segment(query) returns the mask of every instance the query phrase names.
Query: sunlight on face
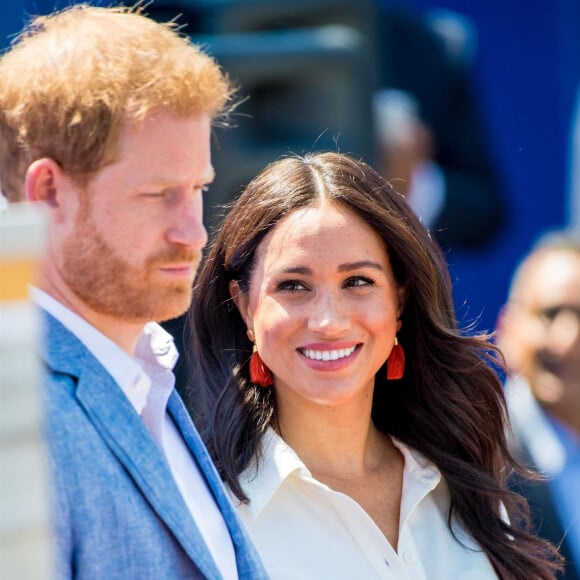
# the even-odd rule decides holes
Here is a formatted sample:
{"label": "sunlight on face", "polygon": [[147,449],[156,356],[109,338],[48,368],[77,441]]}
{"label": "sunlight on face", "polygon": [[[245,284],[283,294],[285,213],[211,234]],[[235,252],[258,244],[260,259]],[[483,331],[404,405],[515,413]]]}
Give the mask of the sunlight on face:
{"label": "sunlight on face", "polygon": [[253,327],[260,354],[274,375],[278,407],[309,404],[333,406],[372,396],[375,374],[387,358],[393,344],[401,308],[399,292],[383,240],[352,211],[334,203],[326,203],[295,211],[278,224],[260,244],[248,294],[239,305],[249,329]]}
{"label": "sunlight on face", "polygon": [[575,252],[560,251],[548,253],[537,261],[530,274],[529,284],[525,290],[526,297],[527,323],[522,329],[519,342],[524,362],[524,372],[536,397],[547,405],[559,404],[566,406],[572,404],[573,400],[580,401],[580,255]]}

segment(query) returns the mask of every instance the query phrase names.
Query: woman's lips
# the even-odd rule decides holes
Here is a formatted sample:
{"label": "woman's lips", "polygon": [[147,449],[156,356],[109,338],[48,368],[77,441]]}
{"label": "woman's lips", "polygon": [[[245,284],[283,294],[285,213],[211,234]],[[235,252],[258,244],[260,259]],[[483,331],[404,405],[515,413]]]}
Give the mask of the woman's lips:
{"label": "woman's lips", "polygon": [[358,354],[362,345],[361,343],[351,343],[317,344],[312,344],[306,345],[297,349],[302,358],[309,367],[318,370],[336,370],[344,367],[350,364]]}

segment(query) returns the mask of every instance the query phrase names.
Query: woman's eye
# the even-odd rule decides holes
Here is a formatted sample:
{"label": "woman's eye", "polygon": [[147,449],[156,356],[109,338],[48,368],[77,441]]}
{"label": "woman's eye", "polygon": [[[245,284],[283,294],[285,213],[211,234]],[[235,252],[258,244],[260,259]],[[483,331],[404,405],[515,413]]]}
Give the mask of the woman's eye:
{"label": "woman's eye", "polygon": [[345,285],[347,287],[351,287],[355,288],[369,286],[374,285],[374,281],[368,277],[356,276],[358,277],[353,277],[346,280]]}
{"label": "woman's eye", "polygon": [[304,290],[306,289],[305,285],[301,282],[296,280],[286,280],[278,283],[278,289],[282,291],[291,291],[289,292],[296,291]]}

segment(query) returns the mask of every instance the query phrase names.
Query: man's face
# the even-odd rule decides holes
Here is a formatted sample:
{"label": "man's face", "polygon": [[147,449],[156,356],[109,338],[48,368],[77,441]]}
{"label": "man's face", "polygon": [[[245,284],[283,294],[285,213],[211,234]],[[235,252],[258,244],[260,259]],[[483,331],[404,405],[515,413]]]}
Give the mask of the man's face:
{"label": "man's face", "polygon": [[100,170],[85,189],[78,192],[78,211],[61,247],[61,276],[71,291],[95,312],[134,322],[164,321],[182,314],[190,304],[193,280],[208,236],[202,222],[202,191],[214,179],[210,158],[210,141],[211,121],[208,117],[178,118],[164,112],[157,111],[148,115],[142,124],[126,126],[121,135],[114,161]]}
{"label": "man's face", "polygon": [[498,336],[500,347],[504,345],[508,364],[516,372],[525,377],[537,399],[547,407],[567,409],[576,408],[580,405],[580,253],[566,250],[549,250],[536,257],[530,264],[519,283],[513,303],[508,309],[503,331]]}

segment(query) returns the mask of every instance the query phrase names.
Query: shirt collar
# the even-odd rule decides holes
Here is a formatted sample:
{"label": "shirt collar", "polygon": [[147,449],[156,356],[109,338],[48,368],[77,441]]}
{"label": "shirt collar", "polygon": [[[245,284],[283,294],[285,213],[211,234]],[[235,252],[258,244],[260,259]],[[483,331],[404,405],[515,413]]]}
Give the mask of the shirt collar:
{"label": "shirt collar", "polygon": [[[260,446],[259,462],[253,461],[249,467],[240,475],[240,483],[244,492],[251,500],[248,507],[254,518],[258,517],[260,513],[272,499],[288,478],[293,477],[309,481],[315,484],[322,485],[314,479],[310,471],[294,451],[272,428],[268,428],[264,434]],[[403,479],[408,490],[405,503],[402,507],[402,515],[408,516],[421,499],[431,490],[437,486],[441,479],[441,475],[437,467],[416,451],[412,450],[401,442],[392,438],[393,443],[403,454],[405,462]]]}
{"label": "shirt collar", "polygon": [[416,507],[426,495],[437,487],[440,483],[442,479],[441,473],[434,463],[433,463],[417,451],[407,446],[395,438],[391,438],[393,443],[399,450],[403,456],[404,460],[403,481],[403,489],[400,512],[400,521],[402,526],[408,520]]}
{"label": "shirt collar", "polygon": [[265,432],[260,443],[258,461],[253,461],[240,476],[240,484],[245,493],[250,499],[249,509],[256,518],[288,477],[295,472],[306,477],[311,477],[310,472],[296,454],[272,428],[268,428]]}
{"label": "shirt collar", "polygon": [[78,315],[39,288],[29,287],[30,299],[59,321],[85,345],[121,388],[139,415],[141,414],[146,404],[153,378],[158,374],[172,370],[179,356],[171,335],[155,322],[150,322],[146,324],[138,340],[134,357],[130,356],[119,346]]}

